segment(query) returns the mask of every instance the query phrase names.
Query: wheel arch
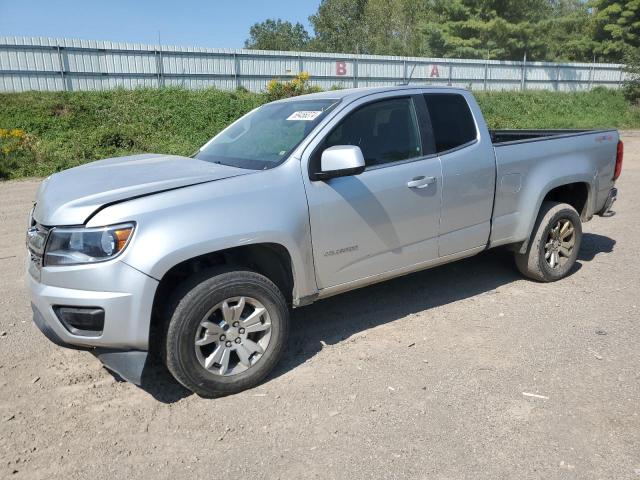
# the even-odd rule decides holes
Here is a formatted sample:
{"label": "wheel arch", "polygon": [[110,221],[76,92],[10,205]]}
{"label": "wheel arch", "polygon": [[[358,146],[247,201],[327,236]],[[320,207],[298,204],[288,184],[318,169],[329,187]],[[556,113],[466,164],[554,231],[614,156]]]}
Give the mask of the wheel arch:
{"label": "wheel arch", "polygon": [[588,207],[591,191],[591,185],[587,182],[573,182],[557,186],[548,190],[540,203],[540,207],[544,201],[554,201],[560,203],[567,203],[576,209],[583,221],[588,219],[589,213]]}
{"label": "wheel arch", "polygon": [[250,269],[267,277],[281,290],[287,301],[291,302],[293,297],[294,279],[291,255],[283,245],[275,243],[258,243],[228,248],[203,254],[179,262],[169,268],[159,281],[154,300],[154,304],[176,284],[201,271],[216,266],[232,266]]}
{"label": "wheel arch", "polygon": [[543,189],[541,194],[538,198],[533,214],[529,220],[526,238],[521,244],[517,250],[521,253],[525,252],[530,241],[533,230],[543,204],[546,201],[553,201],[561,203],[567,203],[576,209],[582,221],[587,221],[593,216],[592,197],[592,185],[585,177],[584,179],[564,180],[560,179],[550,183]]}
{"label": "wheel arch", "polygon": [[295,295],[295,281],[292,258],[288,250],[283,245],[276,243],[258,243],[233,247],[200,255],[181,261],[169,268],[159,281],[154,297],[152,312],[149,346],[158,345],[158,337],[162,332],[161,326],[166,318],[166,310],[169,306],[173,291],[183,282],[202,271],[216,267],[237,267],[251,270],[263,275],[273,282],[281,291],[290,307],[294,301]]}

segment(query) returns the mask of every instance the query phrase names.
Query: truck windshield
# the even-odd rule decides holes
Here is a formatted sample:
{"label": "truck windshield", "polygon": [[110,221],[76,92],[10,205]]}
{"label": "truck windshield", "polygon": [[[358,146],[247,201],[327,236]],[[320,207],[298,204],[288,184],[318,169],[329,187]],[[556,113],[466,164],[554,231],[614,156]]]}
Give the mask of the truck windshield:
{"label": "truck windshield", "polygon": [[296,147],[313,129],[339,102],[335,99],[321,99],[319,100],[304,100],[266,104],[252,111],[222,131],[206,144],[196,153],[195,158],[210,162],[242,168],[260,170],[272,168],[282,163]]}

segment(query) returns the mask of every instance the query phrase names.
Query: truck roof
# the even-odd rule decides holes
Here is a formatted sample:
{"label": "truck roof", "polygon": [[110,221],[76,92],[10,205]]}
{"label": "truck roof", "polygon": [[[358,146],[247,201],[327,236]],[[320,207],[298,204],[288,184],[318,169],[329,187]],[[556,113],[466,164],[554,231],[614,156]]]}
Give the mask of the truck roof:
{"label": "truck roof", "polygon": [[407,85],[400,85],[396,86],[374,87],[351,88],[347,89],[332,90],[309,94],[279,100],[276,102],[288,102],[302,99],[306,100],[321,99],[345,99],[354,100],[371,94],[395,91],[421,89],[436,89],[441,90],[443,89],[457,91],[467,91],[467,89],[458,87],[446,86]]}

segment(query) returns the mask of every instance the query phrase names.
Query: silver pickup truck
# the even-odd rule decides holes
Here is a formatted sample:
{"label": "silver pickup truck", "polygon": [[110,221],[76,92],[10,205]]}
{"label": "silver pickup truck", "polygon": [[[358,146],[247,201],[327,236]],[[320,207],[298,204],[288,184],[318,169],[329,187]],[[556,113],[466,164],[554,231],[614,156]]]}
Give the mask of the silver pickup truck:
{"label": "silver pickup truck", "polygon": [[506,246],[514,251],[516,267],[527,277],[544,282],[559,280],[571,272],[580,248],[582,224],[595,214],[606,215],[616,197],[615,181],[622,171],[622,144],[616,131],[490,131],[471,92],[454,88],[389,87],[325,92],[270,103],[253,110],[214,137],[191,157],[150,154],[102,160],[52,175],[40,185],[27,233],[29,286],[36,326],[51,340],[62,346],[92,350],[108,368],[139,384],[149,352],[158,352],[175,378],[186,387],[203,396],[223,395],[249,388],[262,381],[278,361],[286,347],[290,307],[299,307],[335,294],[477,254],[491,247]]}

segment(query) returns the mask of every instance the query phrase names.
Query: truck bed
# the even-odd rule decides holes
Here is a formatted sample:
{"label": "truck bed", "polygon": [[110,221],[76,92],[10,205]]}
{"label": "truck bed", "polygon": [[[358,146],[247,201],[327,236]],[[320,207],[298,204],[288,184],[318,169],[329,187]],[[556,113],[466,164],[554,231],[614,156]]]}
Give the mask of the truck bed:
{"label": "truck bed", "polygon": [[493,141],[496,164],[496,189],[491,238],[491,246],[518,242],[528,237],[539,209],[541,200],[540,193],[545,196],[555,188],[564,185],[580,184],[571,188],[579,190],[578,198],[583,198],[586,205],[580,212],[585,221],[602,208],[612,187],[618,139],[618,132],[614,130],[494,130],[489,132]]}
{"label": "truck bed", "polygon": [[599,132],[601,130],[586,130],[564,129],[547,130],[537,129],[505,129],[503,130],[490,130],[491,139],[493,144],[497,145],[506,143],[519,142],[535,141],[547,139],[550,137],[563,136],[569,136]]}

